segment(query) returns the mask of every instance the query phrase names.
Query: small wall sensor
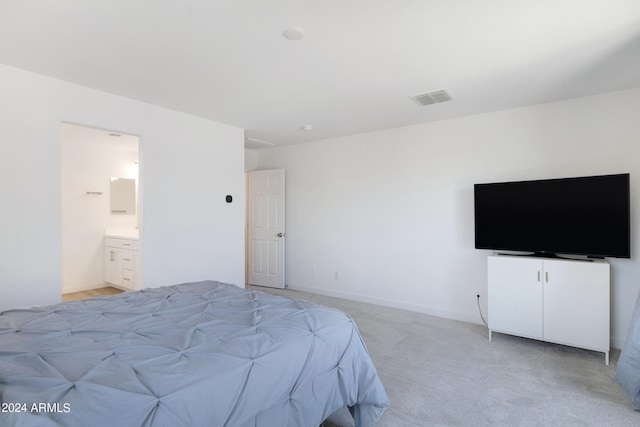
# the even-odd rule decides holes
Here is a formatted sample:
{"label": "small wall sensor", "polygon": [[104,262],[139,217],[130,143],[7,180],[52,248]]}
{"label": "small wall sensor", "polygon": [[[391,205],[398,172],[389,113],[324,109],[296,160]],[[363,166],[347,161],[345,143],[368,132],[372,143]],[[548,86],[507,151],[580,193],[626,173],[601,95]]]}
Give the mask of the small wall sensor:
{"label": "small wall sensor", "polygon": [[231,203],[232,201],[232,196],[230,195],[226,195],[225,199],[227,203]]}

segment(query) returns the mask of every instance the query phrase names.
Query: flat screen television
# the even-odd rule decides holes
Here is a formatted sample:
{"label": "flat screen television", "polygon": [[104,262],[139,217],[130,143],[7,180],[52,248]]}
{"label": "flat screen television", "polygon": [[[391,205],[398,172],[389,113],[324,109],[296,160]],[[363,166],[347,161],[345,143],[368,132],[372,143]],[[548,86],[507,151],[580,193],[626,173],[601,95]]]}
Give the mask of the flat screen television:
{"label": "flat screen television", "polygon": [[478,184],[474,186],[475,232],[475,248],[482,249],[527,252],[542,256],[553,256],[557,254],[582,255],[595,258],[614,257],[630,259],[630,174],[616,174],[570,178]]}

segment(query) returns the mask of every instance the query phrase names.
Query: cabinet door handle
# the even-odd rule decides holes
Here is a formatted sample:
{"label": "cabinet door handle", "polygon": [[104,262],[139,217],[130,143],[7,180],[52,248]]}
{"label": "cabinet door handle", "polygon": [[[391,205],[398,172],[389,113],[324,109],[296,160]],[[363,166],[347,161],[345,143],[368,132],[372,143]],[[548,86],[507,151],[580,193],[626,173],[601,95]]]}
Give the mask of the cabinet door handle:
{"label": "cabinet door handle", "polygon": [[548,273],[549,272],[545,272],[545,280],[547,284],[549,282]]}
{"label": "cabinet door handle", "polygon": [[110,261],[115,261],[114,252],[113,250],[110,250]]}
{"label": "cabinet door handle", "polygon": [[540,271],[537,271],[537,281],[540,282]]}

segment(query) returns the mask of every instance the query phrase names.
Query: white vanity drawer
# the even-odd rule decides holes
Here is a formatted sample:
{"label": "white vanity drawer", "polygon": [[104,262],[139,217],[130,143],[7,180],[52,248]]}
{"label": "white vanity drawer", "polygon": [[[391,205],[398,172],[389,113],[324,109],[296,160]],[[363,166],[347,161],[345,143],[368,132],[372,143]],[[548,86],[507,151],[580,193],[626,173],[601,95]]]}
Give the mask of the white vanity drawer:
{"label": "white vanity drawer", "polygon": [[124,249],[122,252],[122,268],[126,269],[133,270],[134,268],[133,250]]}
{"label": "white vanity drawer", "polygon": [[134,277],[133,270],[130,270],[126,268],[122,270],[122,286],[123,286],[130,289],[134,289]]}
{"label": "white vanity drawer", "polygon": [[109,247],[112,247],[126,249],[133,249],[134,247],[134,240],[114,238],[110,237],[105,237],[105,245]]}
{"label": "white vanity drawer", "polygon": [[121,247],[124,249],[133,249],[134,241],[132,240],[121,239],[117,239],[115,240],[120,240]]}

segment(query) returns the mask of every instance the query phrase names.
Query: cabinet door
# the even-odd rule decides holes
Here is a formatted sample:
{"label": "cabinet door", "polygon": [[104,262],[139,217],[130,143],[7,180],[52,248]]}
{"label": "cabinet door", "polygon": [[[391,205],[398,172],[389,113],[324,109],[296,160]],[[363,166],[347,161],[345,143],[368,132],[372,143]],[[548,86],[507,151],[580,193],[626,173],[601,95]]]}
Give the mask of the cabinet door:
{"label": "cabinet door", "polygon": [[609,286],[609,264],[601,262],[566,261],[544,260],[544,339],[550,341],[600,351],[609,351],[609,324],[610,320],[609,309],[610,305]]}
{"label": "cabinet door", "polygon": [[110,247],[106,246],[105,249],[105,281],[118,286],[122,286],[122,249]]}
{"label": "cabinet door", "polygon": [[543,305],[542,284],[542,261],[533,259],[503,256],[489,256],[488,261],[488,318],[489,329],[510,334],[539,339],[543,337],[542,316]]}

